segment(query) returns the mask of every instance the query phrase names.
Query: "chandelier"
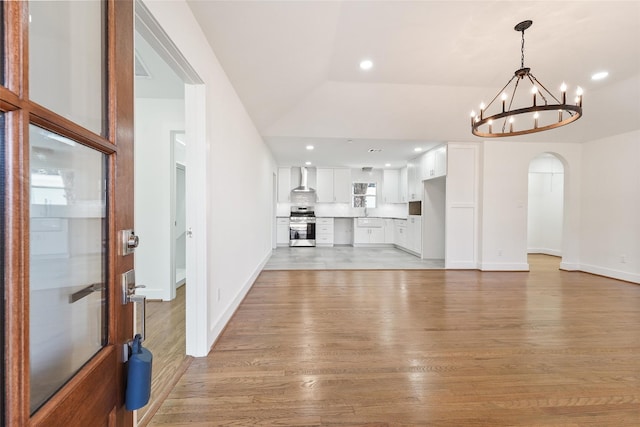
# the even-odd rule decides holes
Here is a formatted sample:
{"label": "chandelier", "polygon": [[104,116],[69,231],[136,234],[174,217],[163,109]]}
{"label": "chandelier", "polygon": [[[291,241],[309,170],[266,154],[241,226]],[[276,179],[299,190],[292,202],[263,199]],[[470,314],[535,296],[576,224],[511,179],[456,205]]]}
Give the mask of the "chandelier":
{"label": "chandelier", "polygon": [[[479,114],[471,111],[471,126],[473,134],[480,137],[504,137],[521,135],[553,129],[573,122],[582,116],[582,89],[577,86],[576,95],[572,104],[567,104],[567,85],[563,82],[560,88],[561,101],[552,94],[531,72],[530,68],[524,66],[524,33],[532,24],[532,20],[527,20],[515,25],[514,30],[522,33],[521,54],[521,66],[502,89],[496,94],[488,105],[481,104]],[[529,82],[531,86],[529,91],[522,88]],[[501,101],[501,105],[495,102],[499,97]]]}

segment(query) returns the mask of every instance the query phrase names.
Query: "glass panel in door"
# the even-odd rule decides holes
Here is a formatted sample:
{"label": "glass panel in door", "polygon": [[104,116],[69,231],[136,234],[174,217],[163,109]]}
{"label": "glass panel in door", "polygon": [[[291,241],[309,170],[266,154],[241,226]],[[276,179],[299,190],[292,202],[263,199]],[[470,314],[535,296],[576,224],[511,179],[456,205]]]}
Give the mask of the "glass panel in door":
{"label": "glass panel in door", "polygon": [[106,130],[103,123],[106,117],[105,110],[106,53],[104,37],[104,8],[107,2],[92,0],[58,1],[39,1],[29,1],[29,83],[30,99],[98,134],[104,134]]}
{"label": "glass panel in door", "polygon": [[107,221],[106,214],[106,155],[77,142],[30,124],[30,311],[30,343],[31,413],[44,403],[105,345],[107,337],[106,306],[106,256]]}

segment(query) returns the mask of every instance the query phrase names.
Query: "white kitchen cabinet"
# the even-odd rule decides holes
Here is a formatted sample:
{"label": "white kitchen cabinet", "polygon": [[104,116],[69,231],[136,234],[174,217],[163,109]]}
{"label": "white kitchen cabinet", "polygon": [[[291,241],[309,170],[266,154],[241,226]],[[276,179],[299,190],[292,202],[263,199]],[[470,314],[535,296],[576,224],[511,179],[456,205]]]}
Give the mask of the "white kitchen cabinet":
{"label": "white kitchen cabinet", "polygon": [[405,168],[400,169],[399,180],[399,200],[402,204],[408,202],[408,172],[407,167],[403,167]]}
{"label": "white kitchen cabinet", "polygon": [[438,177],[446,175],[447,171],[447,146],[441,146],[436,149],[434,154],[435,160],[435,172],[434,177]]}
{"label": "white kitchen cabinet", "polygon": [[425,158],[424,164],[423,179],[426,180],[435,178],[440,177],[446,175],[446,146],[441,146],[426,153]]}
{"label": "white kitchen cabinet", "polygon": [[394,220],[390,218],[385,218],[384,221],[384,233],[385,237],[384,242],[386,244],[390,244],[390,245],[394,244]]}
{"label": "white kitchen cabinet", "polygon": [[395,219],[393,220],[394,226],[394,244],[399,247],[403,248],[407,248],[407,220]]}
{"label": "white kitchen cabinet", "polygon": [[383,172],[382,199],[383,203],[400,203],[400,170],[396,169],[384,169]]}
{"label": "white kitchen cabinet", "polygon": [[323,168],[317,168],[316,177],[317,180],[316,184],[317,200],[319,203],[323,203],[334,202],[334,176],[333,169]]}
{"label": "white kitchen cabinet", "polygon": [[407,244],[406,248],[415,253],[421,256],[422,250],[422,231],[421,216],[415,215],[410,215],[407,220]]}
{"label": "white kitchen cabinet", "polygon": [[351,204],[352,185],[351,174],[351,169],[334,169],[334,197],[336,203],[347,203]]}
{"label": "white kitchen cabinet", "polygon": [[316,178],[317,177],[316,187],[318,203],[350,203],[351,195],[351,171],[347,169],[317,168]]}
{"label": "white kitchen cabinet", "polygon": [[291,168],[287,167],[278,167],[278,179],[277,198],[279,203],[285,203],[290,201],[290,193],[292,189],[291,180]]}
{"label": "white kitchen cabinet", "polygon": [[421,179],[424,180],[430,179],[433,177],[435,169],[435,159],[434,152],[435,151],[431,150],[422,156],[421,167]]}
{"label": "white kitchen cabinet", "polygon": [[289,218],[284,218],[278,217],[276,225],[277,231],[277,242],[276,240],[277,245],[289,245]]}
{"label": "white kitchen cabinet", "polygon": [[385,237],[384,222],[382,218],[354,218],[354,246],[363,245],[381,245],[385,243]]}
{"label": "white kitchen cabinet", "polygon": [[408,201],[417,201],[421,200],[422,196],[422,182],[419,171],[420,165],[420,158],[416,158],[408,162],[407,168],[408,180]]}
{"label": "white kitchen cabinet", "polygon": [[316,246],[334,246],[334,218],[326,218],[316,218]]}

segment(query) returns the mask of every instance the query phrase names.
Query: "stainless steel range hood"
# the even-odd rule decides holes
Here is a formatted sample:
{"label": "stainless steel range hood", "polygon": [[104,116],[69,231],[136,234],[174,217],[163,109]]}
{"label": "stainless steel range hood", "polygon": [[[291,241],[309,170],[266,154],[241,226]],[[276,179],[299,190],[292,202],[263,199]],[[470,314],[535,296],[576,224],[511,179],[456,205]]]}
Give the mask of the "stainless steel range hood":
{"label": "stainless steel range hood", "polygon": [[317,198],[316,190],[308,186],[308,171],[306,167],[301,167],[300,170],[301,177],[300,181],[300,185],[292,190],[290,194],[290,199],[292,206],[312,207],[316,204]]}
{"label": "stainless steel range hood", "polygon": [[297,187],[292,190],[292,193],[314,193],[317,191],[316,190],[308,186],[308,172],[306,167],[301,167],[300,169],[301,177],[300,182],[300,186]]}

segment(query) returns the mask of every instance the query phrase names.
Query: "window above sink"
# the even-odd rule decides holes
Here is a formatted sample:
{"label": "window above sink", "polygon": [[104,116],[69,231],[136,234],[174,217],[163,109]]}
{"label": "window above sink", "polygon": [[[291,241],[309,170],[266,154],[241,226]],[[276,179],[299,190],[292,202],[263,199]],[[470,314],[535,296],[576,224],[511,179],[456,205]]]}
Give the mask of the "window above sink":
{"label": "window above sink", "polygon": [[357,208],[376,208],[377,188],[377,184],[374,182],[354,182],[352,186],[352,207]]}

